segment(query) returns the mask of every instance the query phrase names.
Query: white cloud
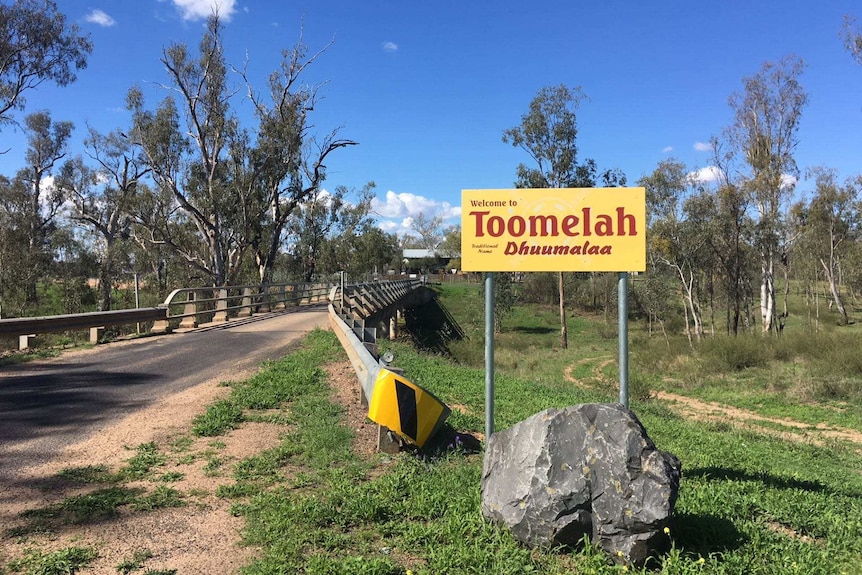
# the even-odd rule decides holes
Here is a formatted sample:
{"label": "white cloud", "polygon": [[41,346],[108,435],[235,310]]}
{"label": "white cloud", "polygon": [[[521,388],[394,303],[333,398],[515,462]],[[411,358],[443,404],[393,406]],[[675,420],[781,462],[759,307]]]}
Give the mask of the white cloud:
{"label": "white cloud", "polygon": [[793,188],[798,182],[798,178],[792,175],[787,174],[783,174],[781,178],[781,188]]}
{"label": "white cloud", "polygon": [[671,146],[667,146],[661,150],[664,153],[668,153],[672,152],[674,148]]}
{"label": "white cloud", "polygon": [[396,193],[392,191],[388,191],[383,199],[376,197],[371,200],[371,212],[378,217],[378,226],[386,232],[402,235],[409,232],[413,217],[419,214],[423,214],[427,216],[442,215],[444,222],[461,217],[461,206],[453,206],[447,202],[442,202],[410,193]]}
{"label": "white cloud", "polygon": [[236,0],[172,0],[173,3],[180,12],[184,20],[196,20],[205,19],[215,13],[225,22],[230,21],[232,16],[236,11]]}
{"label": "white cloud", "polygon": [[384,231],[388,233],[397,233],[399,229],[399,224],[390,220],[384,220],[379,222],[378,223],[378,227]]}
{"label": "white cloud", "polygon": [[447,202],[442,202],[406,192],[402,193],[396,193],[388,190],[384,200],[373,197],[371,207],[373,212],[384,218],[404,218],[422,213],[429,215],[441,214],[444,220],[461,216],[461,207],[453,206]]}
{"label": "white cloud", "polygon": [[85,16],[85,21],[106,27],[110,27],[116,24],[116,22],[110,15],[99,9],[95,9]]}
{"label": "white cloud", "polygon": [[387,41],[382,44],[382,49],[386,52],[397,52],[399,48],[399,46],[393,42],[389,41]]}
{"label": "white cloud", "polygon": [[689,174],[695,181],[702,183],[713,183],[718,181],[721,175],[719,169],[714,166],[707,166]]}
{"label": "white cloud", "polygon": [[696,141],[693,145],[694,150],[701,152],[704,152],[712,150],[712,146],[710,143],[706,143],[698,141]]}

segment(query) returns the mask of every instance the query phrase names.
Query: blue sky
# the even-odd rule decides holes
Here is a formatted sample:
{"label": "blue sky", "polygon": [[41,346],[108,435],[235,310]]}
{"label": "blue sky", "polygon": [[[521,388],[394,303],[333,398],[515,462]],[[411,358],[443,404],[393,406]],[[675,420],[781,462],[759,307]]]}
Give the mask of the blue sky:
{"label": "blue sky", "polygon": [[[443,213],[456,223],[462,189],[512,187],[518,162],[530,163],[526,153],[501,142],[502,131],[518,124],[536,91],[547,85],[581,86],[588,98],[579,111],[579,159],[594,158],[600,169],[620,167],[633,183],[669,156],[685,162],[692,171],[708,167],[709,153],[698,148],[732,121],[727,96],[741,88],[742,77],[755,74],[763,62],[796,53],[808,64],[802,80],[811,100],[803,113],[796,158],[800,168],[822,165],[836,169],[841,178],[862,173],[862,69],[843,48],[839,34],[844,14],[862,18],[862,5],[858,0],[678,1],[557,1],[532,3],[511,1],[309,1],[220,0],[228,61],[239,68],[248,56],[251,75],[263,91],[267,74],[278,66],[281,50],[292,47],[300,35],[312,52],[334,42],[307,72],[307,83],[327,82],[313,119],[321,136],[340,126],[340,134],[360,144],[331,155],[326,188],[342,185],[359,190],[369,180],[377,183],[375,209],[385,230],[402,231],[416,212]],[[167,93],[156,85],[168,79],[159,61],[164,46],[181,41],[196,50],[212,0],[57,0],[58,8],[92,37],[95,50],[77,82],[63,89],[45,84],[27,95],[27,112],[48,108],[55,120],[73,120],[77,128],[72,154],[78,154],[86,123],[104,132],[127,126],[129,117],[123,108],[126,91],[135,83],[143,88],[151,108]],[[0,140],[11,151],[0,157],[0,173],[11,175],[21,166],[26,141],[20,131],[4,126]],[[800,194],[812,186],[802,180]]]}

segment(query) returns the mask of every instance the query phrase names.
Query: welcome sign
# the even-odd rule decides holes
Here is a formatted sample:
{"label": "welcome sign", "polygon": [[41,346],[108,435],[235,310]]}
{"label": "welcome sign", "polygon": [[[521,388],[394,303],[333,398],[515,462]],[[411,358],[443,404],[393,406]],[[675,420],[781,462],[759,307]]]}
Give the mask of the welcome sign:
{"label": "welcome sign", "polygon": [[525,271],[593,271],[597,272],[646,271],[646,239],[645,188],[567,188],[462,190],[462,267],[464,271],[510,272]]}

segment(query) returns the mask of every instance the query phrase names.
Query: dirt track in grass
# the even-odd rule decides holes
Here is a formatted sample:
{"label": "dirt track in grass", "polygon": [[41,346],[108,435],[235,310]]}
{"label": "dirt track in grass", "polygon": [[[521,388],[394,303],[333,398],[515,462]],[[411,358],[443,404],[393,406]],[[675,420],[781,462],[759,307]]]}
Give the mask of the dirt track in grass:
{"label": "dirt track in grass", "polygon": [[[824,423],[813,424],[797,421],[790,418],[778,418],[765,416],[752,411],[714,402],[705,401],[666,391],[652,392],[651,397],[667,403],[672,410],[686,418],[727,424],[791,441],[821,445],[831,440],[840,440],[862,445],[862,432]],[[604,374],[604,369],[615,361],[611,358],[604,356],[583,359],[568,366],[564,371],[564,377],[568,382],[587,388],[592,387],[598,382],[606,382],[607,378]],[[573,375],[583,365],[592,365],[589,378],[579,379]]]}

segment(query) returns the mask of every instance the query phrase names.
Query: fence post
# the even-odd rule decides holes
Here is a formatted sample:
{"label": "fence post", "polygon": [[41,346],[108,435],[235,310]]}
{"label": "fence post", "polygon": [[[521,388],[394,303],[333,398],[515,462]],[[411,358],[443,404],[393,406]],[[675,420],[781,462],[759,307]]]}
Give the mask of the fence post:
{"label": "fence post", "polygon": [[98,344],[100,339],[104,336],[105,328],[103,325],[98,327],[91,327],[89,330],[89,342],[94,344]]}
{"label": "fence post", "polygon": [[275,311],[281,311],[286,309],[286,286],[283,284],[279,284],[276,288],[276,301],[275,305],[272,309]]}
{"label": "fence post", "polygon": [[271,311],[270,298],[269,288],[269,284],[264,284],[260,286],[260,302],[257,309],[258,313],[265,313]]}
{"label": "fence post", "polygon": [[245,287],[242,292],[242,297],[241,308],[238,312],[236,317],[241,318],[249,317],[253,315],[253,308],[252,299],[251,288]]}
{"label": "fence post", "polygon": [[180,328],[191,329],[198,327],[197,308],[195,292],[190,291],[187,295],[187,299],[183,311],[184,316],[179,325]]}
{"label": "fence post", "polygon": [[27,335],[19,335],[19,350],[23,351],[29,348],[35,339],[37,334],[29,334]]}
{"label": "fence post", "polygon": [[216,312],[213,317],[212,322],[215,323],[223,323],[228,321],[228,309],[227,311],[228,303],[228,290],[225,288],[220,288],[213,291],[217,299],[216,304]]}

